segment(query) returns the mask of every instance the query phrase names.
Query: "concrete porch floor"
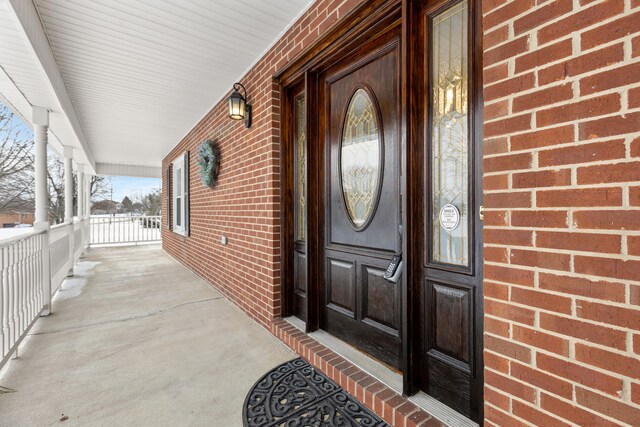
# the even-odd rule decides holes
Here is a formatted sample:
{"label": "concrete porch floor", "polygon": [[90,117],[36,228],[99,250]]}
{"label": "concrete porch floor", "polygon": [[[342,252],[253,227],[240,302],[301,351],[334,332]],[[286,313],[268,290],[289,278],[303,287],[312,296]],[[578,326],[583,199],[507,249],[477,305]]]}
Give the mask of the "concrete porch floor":
{"label": "concrete porch floor", "polygon": [[37,321],[19,352],[19,358],[11,361],[0,379],[0,426],[241,426],[242,405],[247,392],[257,379],[274,366],[296,356],[288,348],[200,279],[154,245],[148,246],[89,249],[82,261],[74,278],[65,282],[53,305],[53,315]]}

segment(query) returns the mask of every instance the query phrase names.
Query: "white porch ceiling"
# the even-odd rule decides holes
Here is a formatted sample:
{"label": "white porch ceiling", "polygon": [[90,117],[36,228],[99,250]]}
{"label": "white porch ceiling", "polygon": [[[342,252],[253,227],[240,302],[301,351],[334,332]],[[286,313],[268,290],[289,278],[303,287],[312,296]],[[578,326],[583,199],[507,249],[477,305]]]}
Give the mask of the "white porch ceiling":
{"label": "white porch ceiling", "polygon": [[[62,144],[74,147],[74,156],[77,162],[88,164],[93,168],[94,162],[81,129],[78,125],[78,133],[74,132],[73,123],[79,124],[68,96],[57,96],[56,85],[64,90],[64,84],[55,64],[55,60],[50,50],[39,57],[36,52],[38,41],[46,43],[46,38],[32,4],[24,2],[20,5],[30,5],[40,30],[32,33],[32,38],[27,37],[20,23],[11,11],[9,2],[0,1],[0,99],[22,117],[24,123],[31,124],[32,106],[41,106],[50,109],[50,136],[49,141],[55,151],[62,154]],[[44,68],[46,63],[55,65],[49,69],[50,78]],[[67,112],[63,111],[67,106]]]}
{"label": "white porch ceiling", "polygon": [[[79,122],[74,131],[83,133],[97,169],[110,169],[101,165],[126,165],[158,168],[164,156],[212,107],[279,36],[310,4],[311,0],[76,0],[33,0],[40,20]],[[30,104],[59,109],[60,101],[48,100],[51,106],[30,101],[29,88],[39,80],[33,77],[33,57],[24,59],[22,65],[14,70],[7,66],[8,56],[1,54],[8,40],[4,35],[4,24],[0,15],[0,64]],[[32,0],[7,0],[15,7],[16,1],[28,2]],[[10,44],[8,51],[15,50]]]}

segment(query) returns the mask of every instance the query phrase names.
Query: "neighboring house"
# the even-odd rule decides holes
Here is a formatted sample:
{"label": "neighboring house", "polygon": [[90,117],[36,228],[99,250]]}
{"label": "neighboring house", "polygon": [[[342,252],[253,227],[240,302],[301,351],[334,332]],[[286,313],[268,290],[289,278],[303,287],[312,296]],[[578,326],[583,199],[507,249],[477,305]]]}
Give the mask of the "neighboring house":
{"label": "neighboring house", "polygon": [[32,225],[34,220],[33,212],[7,211],[5,212],[0,212],[0,227],[5,228],[11,228],[19,225],[26,224]]}
{"label": "neighboring house", "polygon": [[91,207],[91,213],[95,215],[114,214],[119,212],[122,207],[121,203],[116,202],[112,200],[102,200],[94,203]]}
{"label": "neighboring house", "polygon": [[[397,425],[417,425],[422,418],[417,408],[368,377],[279,318],[290,317],[306,331],[324,330],[399,373],[405,395],[423,391],[460,414],[485,425],[640,425],[640,58],[640,3],[636,1],[380,1],[324,1],[315,2],[240,79],[253,110],[253,126],[230,120],[227,99],[220,101],[163,160],[165,217],[162,233],[165,250],[214,286],[258,322],[387,418],[392,414]],[[205,140],[217,140],[223,154],[219,182],[212,188],[202,185],[197,166],[199,148]]]}

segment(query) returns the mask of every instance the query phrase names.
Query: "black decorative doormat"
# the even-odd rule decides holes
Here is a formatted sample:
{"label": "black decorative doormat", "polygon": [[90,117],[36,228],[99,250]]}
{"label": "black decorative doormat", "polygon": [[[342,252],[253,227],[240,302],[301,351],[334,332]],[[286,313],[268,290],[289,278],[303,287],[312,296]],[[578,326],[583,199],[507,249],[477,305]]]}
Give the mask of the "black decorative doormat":
{"label": "black decorative doormat", "polygon": [[244,427],[264,427],[343,426],[372,426],[379,427],[389,425],[352,397],[336,383],[317,370],[302,358],[297,358],[276,367],[263,376],[251,389],[245,400],[243,411]]}

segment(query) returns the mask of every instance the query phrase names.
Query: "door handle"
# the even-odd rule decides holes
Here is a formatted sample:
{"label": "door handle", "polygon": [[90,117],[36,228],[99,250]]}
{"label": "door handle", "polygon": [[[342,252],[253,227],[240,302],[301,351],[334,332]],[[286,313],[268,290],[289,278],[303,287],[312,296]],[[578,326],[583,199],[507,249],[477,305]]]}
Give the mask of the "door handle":
{"label": "door handle", "polygon": [[403,262],[402,259],[402,254],[393,257],[385,271],[384,278],[386,280],[393,283],[398,283],[402,273]]}

